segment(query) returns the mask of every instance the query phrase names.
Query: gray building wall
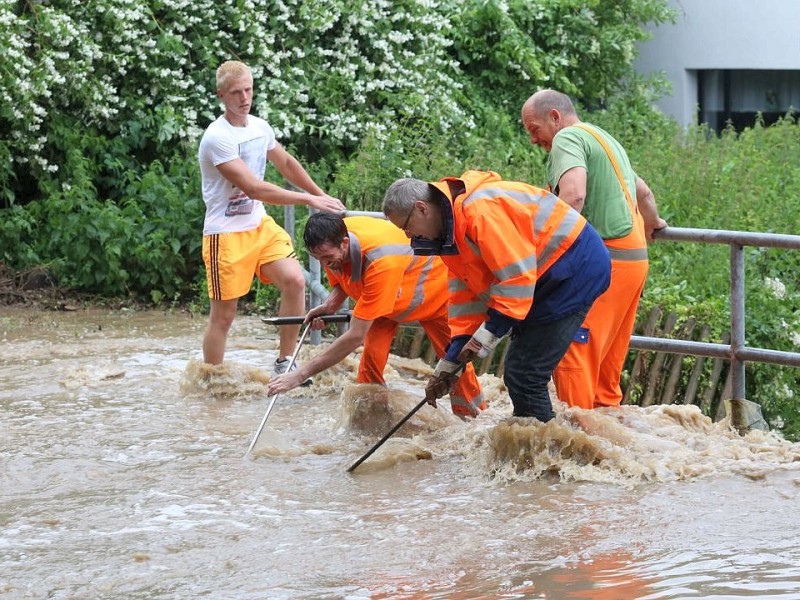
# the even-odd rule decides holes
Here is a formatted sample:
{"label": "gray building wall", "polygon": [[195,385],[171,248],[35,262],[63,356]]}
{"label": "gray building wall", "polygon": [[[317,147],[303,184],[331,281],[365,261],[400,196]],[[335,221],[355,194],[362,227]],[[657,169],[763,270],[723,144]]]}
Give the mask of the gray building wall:
{"label": "gray building wall", "polygon": [[[795,74],[780,74],[782,93],[764,88],[765,83],[759,83],[757,73],[740,73],[740,83],[752,81],[752,88],[747,92],[739,91],[740,97],[733,100],[744,107],[767,111],[770,99],[780,98],[777,108],[785,111],[788,104],[800,109],[800,0],[669,0],[669,5],[677,12],[676,22],[649,28],[654,38],[639,44],[639,55],[634,65],[639,73],[646,75],[663,71],[672,85],[672,92],[657,103],[661,110],[685,125],[695,122],[698,99],[698,71],[709,70],[797,71],[798,79],[793,79]],[[705,73],[704,97],[711,102],[713,93],[713,73]],[[771,77],[774,86],[776,74]],[[762,80],[770,78],[766,73]]]}

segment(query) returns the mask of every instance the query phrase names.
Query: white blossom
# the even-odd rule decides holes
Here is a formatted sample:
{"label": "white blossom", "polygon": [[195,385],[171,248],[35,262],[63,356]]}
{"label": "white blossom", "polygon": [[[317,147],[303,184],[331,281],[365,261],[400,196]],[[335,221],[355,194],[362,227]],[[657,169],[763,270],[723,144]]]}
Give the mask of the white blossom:
{"label": "white blossom", "polygon": [[[205,123],[219,113],[219,102],[215,96],[213,68],[195,64],[196,56],[185,51],[202,32],[203,49],[218,60],[240,58],[251,65],[255,81],[255,112],[269,120],[279,136],[289,138],[311,131],[356,145],[367,133],[386,141],[406,117],[436,115],[444,129],[475,126],[468,110],[462,103],[457,64],[446,51],[453,42],[450,22],[438,13],[440,3],[435,0],[417,0],[404,5],[385,0],[296,0],[162,0],[157,6],[120,0],[37,4],[37,23],[29,13],[13,14],[15,3],[0,0],[0,33],[9,66],[0,89],[3,103],[9,107],[4,124],[20,163],[28,162],[51,173],[59,167],[44,160],[48,150],[49,115],[65,112],[80,115],[83,123],[101,128],[110,120],[151,122],[149,135],[157,135],[159,118],[169,118],[177,139],[197,141]],[[410,93],[420,95],[425,101],[409,103],[403,99]],[[166,105],[172,109],[166,117],[157,111]],[[236,14],[236,21],[225,26],[230,14]],[[90,25],[100,19],[101,29]]]}
{"label": "white blossom", "polygon": [[784,299],[786,295],[786,286],[779,279],[767,277],[764,281],[765,285],[772,293],[775,297],[780,299]]}

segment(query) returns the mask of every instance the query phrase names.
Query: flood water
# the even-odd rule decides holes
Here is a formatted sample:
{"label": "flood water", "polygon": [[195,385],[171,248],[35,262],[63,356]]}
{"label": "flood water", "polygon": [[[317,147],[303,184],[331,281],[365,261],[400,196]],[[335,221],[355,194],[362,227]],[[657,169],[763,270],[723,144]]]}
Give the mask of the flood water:
{"label": "flood water", "polygon": [[[265,385],[277,348],[274,329],[251,317],[237,319],[232,330],[225,365],[212,370],[202,365],[200,347],[206,318],[179,314],[96,311],[61,313],[2,308],[0,314],[0,598],[445,599],[800,598],[800,446],[757,431],[740,438],[723,424],[713,424],[691,407],[654,407],[588,412],[558,407],[558,418],[544,427],[509,418],[512,408],[500,381],[488,375],[482,378],[491,408],[466,424],[451,415],[445,401],[436,409],[426,406],[352,475],[346,470],[421,399],[428,367],[419,361],[391,358],[386,389],[352,384],[355,357],[315,379],[315,385],[280,396],[251,456],[244,455],[268,405]],[[308,346],[300,358],[320,349]]]}

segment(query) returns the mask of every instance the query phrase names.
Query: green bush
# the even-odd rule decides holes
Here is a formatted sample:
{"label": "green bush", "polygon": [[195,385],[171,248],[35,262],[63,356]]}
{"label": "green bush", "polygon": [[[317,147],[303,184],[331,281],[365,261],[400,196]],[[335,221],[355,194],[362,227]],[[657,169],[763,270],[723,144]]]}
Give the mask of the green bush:
{"label": "green bush", "polygon": [[[758,125],[738,133],[729,129],[717,135],[703,127],[690,128],[669,138],[659,134],[641,139],[635,146],[632,158],[638,173],[646,179],[655,192],[661,213],[672,226],[796,234],[800,229],[800,165],[786,158],[800,153],[800,127],[790,113],[781,121],[769,127]],[[658,242],[650,247],[651,269],[642,304],[642,314],[655,304],[691,316],[713,327],[714,339],[729,328],[730,251],[726,245],[690,243]],[[745,252],[746,302],[746,342],[748,346],[797,352],[800,347],[800,297],[797,293],[800,275],[800,251],[748,247]],[[800,373],[797,369],[754,363],[747,365],[747,397],[762,404],[766,418],[794,440],[800,436],[800,421],[794,391],[800,389]]]}
{"label": "green bush", "polygon": [[94,189],[86,179],[76,178],[76,186],[65,184],[60,192],[54,192],[44,200],[5,210],[9,216],[0,227],[0,244],[4,249],[3,260],[20,269],[46,263],[62,285],[107,296],[135,296],[152,303],[183,298],[190,292],[202,266],[200,251],[203,214],[203,204],[198,198],[199,176],[195,159],[174,162],[166,173],[160,162],[154,161],[141,178],[130,172],[122,172],[120,184],[129,200],[118,203],[98,200]]}
{"label": "green bush", "polygon": [[266,118],[320,184],[350,202],[351,208],[378,208],[385,186],[401,174],[436,178],[472,167],[493,168],[507,177],[527,178],[540,167],[535,152],[517,137],[518,106],[536,86],[555,85],[603,100],[619,76],[631,72],[633,44],[644,36],[640,25],[669,18],[665,0],[626,0],[624,10],[611,9],[601,2],[580,3],[501,1],[265,0],[243,3],[232,0],[138,0],[131,2],[54,0],[47,2],[0,2],[0,90],[0,128],[8,133],[0,142],[0,202],[10,212],[0,229],[4,260],[13,268],[24,269],[37,262],[50,264],[65,284],[99,294],[131,294],[156,301],[175,298],[196,286],[202,213],[195,157],[198,137],[219,111],[213,72],[222,61],[234,58],[250,63],[255,77],[255,113]]}
{"label": "green bush", "polygon": [[[631,69],[635,42],[645,37],[641,25],[670,19],[665,0],[589,1],[387,0],[197,0],[0,2],[0,127],[4,133],[0,142],[0,245],[3,262],[17,270],[44,264],[66,285],[104,295],[132,295],[156,303],[194,297],[206,307],[200,249],[203,214],[196,151],[199,135],[220,110],[214,92],[214,70],[221,61],[237,57],[253,66],[256,88],[254,112],[270,120],[278,135],[325,189],[345,200],[351,209],[379,210],[385,188],[397,177],[439,178],[473,168],[497,170],[504,178],[544,185],[544,153],[531,145],[519,121],[519,106],[532,91],[545,86],[563,89],[593,110],[583,116],[612,132],[627,148],[635,168],[654,190],[662,214],[672,226],[784,232],[800,232],[800,137],[794,114],[771,126],[716,134],[700,126],[683,130],[653,112],[649,101],[663,92],[662,83],[634,78]],[[728,323],[728,264],[726,247],[663,242],[651,246],[652,267],[641,310],[657,305],[692,315],[722,331]],[[747,335],[750,346],[798,349],[798,252],[747,250]],[[791,391],[799,389],[796,370],[751,365],[748,369],[748,395],[762,402],[768,415],[790,435],[800,435],[800,422]],[[273,287],[256,286],[256,301],[266,307],[276,301]],[[296,226],[299,238],[305,216],[300,211]]]}
{"label": "green bush", "polygon": [[122,171],[191,154],[203,129],[219,112],[213,72],[221,62],[235,57],[251,64],[255,78],[254,111],[269,120],[280,138],[290,140],[306,163],[344,159],[367,138],[399,140],[393,132],[419,125],[465,136],[498,109],[515,117],[525,96],[541,85],[557,86],[588,99],[605,101],[621,76],[631,74],[634,43],[645,36],[641,25],[670,18],[665,0],[627,0],[623,3],[477,0],[399,0],[258,0],[243,3],[232,0],[138,0],[131,2],[54,0],[47,2],[0,2],[0,90],[0,129],[13,133],[0,142],[0,188],[5,206],[33,201],[71,181],[70,154],[76,150],[92,162],[85,166],[100,197],[118,199],[115,181]]}
{"label": "green bush", "polygon": [[386,139],[378,139],[368,135],[349,160],[340,162],[329,192],[340,197],[353,210],[380,211],[385,190],[396,178],[409,177],[434,181],[446,176],[457,176],[469,169],[495,170],[507,179],[514,179],[543,185],[544,172],[538,149],[528,143],[517,120],[499,111],[486,115],[486,120],[467,135],[459,131],[437,129],[435,122],[419,120],[395,131]]}
{"label": "green bush", "polygon": [[34,216],[31,211],[19,205],[15,205],[3,211],[0,223],[0,262],[19,267],[21,265],[26,266],[40,265],[44,262],[37,252],[37,243],[40,233]]}

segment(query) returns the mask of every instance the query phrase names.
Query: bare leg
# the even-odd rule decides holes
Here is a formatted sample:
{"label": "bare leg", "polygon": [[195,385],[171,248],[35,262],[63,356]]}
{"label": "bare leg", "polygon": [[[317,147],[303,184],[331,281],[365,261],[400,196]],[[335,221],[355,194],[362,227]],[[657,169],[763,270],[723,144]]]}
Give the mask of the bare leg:
{"label": "bare leg", "polygon": [[230,328],[236,314],[238,299],[221,301],[211,299],[210,304],[210,311],[209,320],[203,342],[203,353],[205,362],[211,364],[221,364],[223,361],[227,337]]}
{"label": "bare leg", "polygon": [[[279,316],[305,315],[305,279],[299,262],[293,258],[284,258],[262,266],[261,273],[276,285],[281,294],[279,310]],[[283,360],[294,352],[301,326],[281,326],[279,333],[279,360]]]}

